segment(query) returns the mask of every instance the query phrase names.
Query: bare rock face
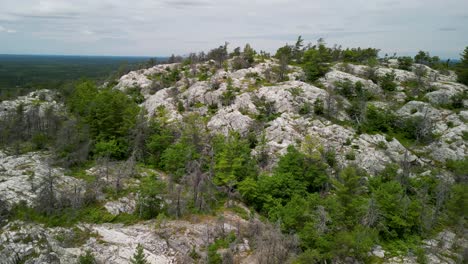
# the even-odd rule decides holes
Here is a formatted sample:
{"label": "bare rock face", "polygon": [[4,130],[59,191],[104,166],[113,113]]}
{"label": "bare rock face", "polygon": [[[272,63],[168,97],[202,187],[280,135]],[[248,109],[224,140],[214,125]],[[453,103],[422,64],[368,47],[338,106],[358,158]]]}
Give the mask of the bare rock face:
{"label": "bare rock face", "polygon": [[171,93],[173,92],[172,88],[165,88],[148,97],[148,99],[144,101],[143,106],[148,112],[148,116],[153,116],[157,114],[158,111],[163,111],[169,116],[170,120],[176,121],[182,119],[182,117],[177,110],[175,96]]}
{"label": "bare rock face", "polygon": [[186,98],[186,100],[189,105],[193,105],[197,103],[201,103],[207,105],[218,105],[220,96],[225,89],[220,89],[216,90],[212,88],[208,82],[204,81],[200,81],[195,83],[191,86],[184,92],[182,93],[182,97]]}
{"label": "bare rock face", "polygon": [[237,110],[221,109],[216,115],[212,117],[207,126],[211,131],[216,131],[225,135],[228,135],[230,131],[236,131],[245,136],[253,120],[249,117],[244,115]]}
{"label": "bare rock face", "polygon": [[[423,257],[425,258],[427,263],[431,263],[438,264],[446,263],[450,264],[461,263],[463,262],[463,257],[464,251],[468,246],[466,238],[462,237],[458,237],[451,231],[446,230],[439,233],[435,238],[426,240],[423,241],[423,247],[426,253]],[[383,264],[384,263],[388,264],[405,263],[412,263],[416,264],[421,262],[414,256],[400,256],[398,257],[394,257],[384,260]]]}
{"label": "bare rock face", "polygon": [[95,252],[95,256],[98,262],[103,263],[112,263],[125,264],[129,262],[135,251],[138,244],[141,244],[144,248],[144,252],[149,263],[172,263],[176,262],[176,252],[167,245],[167,242],[159,237],[149,225],[135,225],[127,227],[119,225],[104,224],[106,225],[93,226],[92,229],[97,235],[101,241],[105,241],[105,244],[101,243],[97,240],[92,238],[85,244],[84,248],[88,248],[93,252]]}
{"label": "bare rock face", "polygon": [[[127,264],[135,252],[137,245],[142,244],[147,261],[152,264],[167,263],[184,263],[194,261],[187,256],[194,250],[202,259],[206,259],[205,247],[214,242],[214,238],[225,232],[240,232],[239,229],[246,230],[249,222],[231,212],[227,211],[223,213],[223,222],[219,222],[216,217],[202,217],[201,219],[179,220],[147,221],[132,225],[114,224],[80,224],[72,229],[59,227],[48,228],[38,224],[29,224],[17,221],[9,223],[3,227],[0,236],[0,256],[5,263],[15,263],[28,260],[24,263],[78,263],[79,256],[89,252],[95,257],[97,263],[110,264],[116,263]],[[245,238],[234,245],[236,258],[242,261],[249,256],[249,240]]]}
{"label": "bare rock face", "polygon": [[59,103],[55,100],[57,93],[46,89],[34,91],[25,96],[21,96],[15,99],[16,100],[2,101],[0,103],[0,118],[4,117],[8,114],[14,112],[18,110],[21,105],[22,111],[24,115],[27,115],[34,110],[36,110],[39,117],[45,117],[46,111],[50,111],[59,112],[64,108],[63,104]]}
{"label": "bare rock face", "polygon": [[466,142],[463,137],[468,132],[468,127],[463,118],[463,111],[458,115],[448,110],[438,109],[427,103],[418,101],[410,101],[397,111],[397,114],[402,117],[418,117],[429,122],[432,128],[432,132],[440,136],[423,149],[430,153],[431,157],[435,160],[443,162],[450,160],[462,159],[468,155],[468,150]]}
{"label": "bare rock face", "polygon": [[179,65],[177,62],[172,64],[157,65],[147,69],[143,69],[129,72],[129,73],[124,75],[120,77],[118,84],[114,88],[125,92],[129,88],[135,88],[139,90],[145,97],[149,96],[151,92],[150,89],[153,82],[152,77],[159,74],[165,74],[169,70],[173,69]]}
{"label": "bare rock face", "polygon": [[326,95],[327,97],[327,92],[324,90],[300,81],[289,81],[276,86],[269,86],[260,88],[255,94],[266,101],[273,102],[277,111],[281,113],[298,113],[300,107],[305,103],[312,105],[318,99],[325,101]]}
{"label": "bare rock face", "polygon": [[72,239],[73,234],[64,228],[45,228],[40,225],[34,224],[30,224],[15,221],[4,226],[0,235],[0,256],[3,263],[28,263],[33,264],[56,263],[78,263],[77,258],[81,251],[79,248],[75,248],[74,245],[68,244],[67,239]]}
{"label": "bare rock face", "polygon": [[388,68],[384,67],[378,67],[377,71],[376,69],[376,74],[380,77],[384,76],[387,74],[395,74],[395,82],[399,84],[406,81],[415,80],[416,76],[413,72],[399,69]]}
{"label": "bare rock face", "polygon": [[431,104],[440,105],[448,104],[453,102],[453,96],[455,96],[462,93],[468,89],[465,85],[457,83],[451,82],[431,82],[431,87],[437,90],[427,93],[425,96]]}
{"label": "bare rock face", "polygon": [[135,197],[132,196],[119,198],[118,200],[113,201],[109,201],[104,204],[104,208],[111,214],[116,216],[122,213],[131,214],[135,213],[136,207],[136,202]]}
{"label": "bare rock face", "polygon": [[42,182],[44,178],[52,176],[57,187],[59,187],[60,191],[65,192],[77,189],[84,193],[84,182],[73,177],[65,176],[63,171],[59,168],[55,168],[48,164],[47,159],[47,154],[39,152],[34,152],[16,156],[12,156],[0,151],[0,195],[10,206],[24,200],[28,205],[32,205],[36,197]]}
{"label": "bare rock face", "polygon": [[320,79],[328,86],[334,87],[337,81],[338,82],[342,82],[349,81],[354,84],[357,82],[361,82],[363,85],[363,89],[364,89],[370,92],[375,95],[381,95],[382,93],[382,89],[377,85],[370,80],[364,79],[356,76],[352,74],[336,70],[332,70],[326,74],[324,78]]}
{"label": "bare rock face", "polygon": [[[310,135],[317,138],[323,147],[335,151],[338,163],[342,166],[356,163],[372,174],[381,170],[389,163],[409,162],[415,165],[421,165],[425,163],[395,139],[387,141],[384,135],[357,135],[353,129],[335,124],[330,124],[311,113],[304,115],[304,106],[312,109],[317,100],[321,100],[324,108],[333,107],[337,109],[333,116],[339,120],[350,120],[343,107],[349,107],[349,102],[344,98],[332,98],[326,90],[297,80],[302,78],[303,71],[296,67],[289,67],[292,74],[291,80],[273,85],[257,86],[257,80],[266,77],[275,65],[275,61],[268,61],[249,68],[235,71],[220,69],[216,71],[205,81],[191,81],[189,86],[177,82],[173,88],[165,88],[148,97],[142,105],[147,109],[150,116],[156,115],[162,111],[166,113],[170,121],[175,122],[182,120],[183,116],[193,113],[208,117],[207,127],[211,133],[228,135],[233,130],[245,135],[258,125],[256,118],[266,109],[261,109],[262,105],[268,104],[273,118],[265,124],[264,134],[267,141],[266,146],[253,151],[254,155],[266,151],[270,157],[269,167],[273,166],[280,155],[285,153],[289,145],[299,146],[306,136]],[[444,103],[445,99],[464,91],[466,87],[459,84],[448,82],[447,76],[443,77],[429,75],[435,72],[425,68],[427,74],[424,80],[436,90],[425,96],[434,106],[428,103],[417,101],[408,102],[395,112],[399,117],[427,117],[433,126],[434,133],[442,134],[439,139],[419,151],[429,152],[434,159],[442,161],[463,157],[466,153],[466,144],[461,140],[466,126],[463,120],[463,112],[457,115],[445,110],[437,109],[435,105]],[[336,83],[348,81],[352,83],[361,82],[366,90],[373,94],[378,98],[382,98],[383,90],[376,84],[360,76],[365,76],[369,70],[369,66],[349,64],[343,73],[344,65],[337,65],[321,79],[321,83],[333,90]],[[414,72],[384,67],[376,67],[376,75],[382,76],[389,72],[395,74],[397,84],[417,78]],[[392,94],[389,102],[378,100],[371,103],[386,109],[391,108],[394,102],[404,103],[407,98],[403,86]],[[234,98],[227,105],[222,98],[228,91],[228,81],[234,90]],[[159,67],[157,71],[166,71],[165,67]],[[184,112],[178,111],[182,105]],[[447,123],[455,125],[450,128]]]}

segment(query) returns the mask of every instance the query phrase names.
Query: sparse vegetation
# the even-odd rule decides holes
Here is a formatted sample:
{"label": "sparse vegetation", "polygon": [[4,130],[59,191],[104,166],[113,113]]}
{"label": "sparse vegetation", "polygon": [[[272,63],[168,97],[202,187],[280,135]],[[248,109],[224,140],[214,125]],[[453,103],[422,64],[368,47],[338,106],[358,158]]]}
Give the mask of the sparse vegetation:
{"label": "sparse vegetation", "polygon": [[[305,45],[299,36],[295,45],[282,46],[271,61],[265,52],[257,52],[248,44],[229,53],[227,43],[204,54],[190,54],[186,59],[171,55],[170,62],[178,62],[151,76],[150,94],[167,87],[150,100],[157,106],[147,111],[140,107],[145,100],[138,85],[122,91],[109,87],[99,87],[92,81],[78,82],[59,98],[64,108],[40,108],[51,100],[40,94],[30,103],[22,104],[0,116],[0,144],[6,155],[37,151],[43,155],[50,154],[49,172],[26,170],[20,174],[27,177],[33,199],[29,205],[24,201],[9,208],[0,196],[0,224],[17,220],[43,224],[45,228],[68,227],[74,235],[60,234],[54,238],[65,246],[82,246],[92,233],[75,229],[78,224],[89,223],[154,224],[158,235],[168,241],[175,231],[193,236],[182,223],[202,225],[217,221],[214,228],[206,227],[202,245],[191,245],[186,252],[187,262],[232,263],[246,237],[252,256],[267,263],[311,263],[356,262],[371,263],[382,261],[368,253],[377,245],[381,245],[388,256],[414,254],[420,262],[428,261],[421,242],[446,229],[457,232],[466,227],[466,183],[467,159],[450,160],[434,159],[426,146],[440,139],[433,131],[439,123],[418,107],[398,116],[404,100],[393,102],[397,86],[396,69],[382,76],[376,67],[389,61],[378,59],[378,49],[327,47],[322,39],[315,45]],[[399,69],[414,71],[416,79],[402,82],[409,100],[422,97],[430,89],[426,66],[417,65],[410,57],[399,57]],[[358,81],[345,80],[333,83],[323,78],[336,62],[350,74],[358,74],[368,80]],[[439,140],[445,144],[467,140],[468,132],[456,130],[463,125],[455,114],[443,121],[455,136]],[[450,97],[449,103],[434,106],[435,110],[460,113],[467,98],[465,92]],[[119,200],[134,202],[134,210],[110,214],[106,202]],[[439,59],[421,51],[414,61],[434,68],[441,67]],[[130,263],[148,263],[144,252],[151,248],[138,243]],[[63,174],[73,177],[73,191],[65,190],[58,180]],[[89,250],[78,258],[79,263],[96,263],[94,255]],[[287,99],[287,105],[277,105],[282,100],[273,100],[269,88]],[[295,78],[315,84],[323,89],[285,80]],[[180,231],[165,223],[180,219]],[[225,225],[225,216],[233,218],[239,226]],[[232,114],[232,118],[218,117],[221,110]],[[54,165],[70,169],[54,173]],[[377,84],[386,92],[382,95],[374,91]],[[258,66],[260,62],[265,63],[253,70],[233,71]],[[309,98],[315,91],[317,98],[313,103]],[[391,159],[399,164],[380,164]],[[453,183],[438,175],[453,177]],[[200,89],[191,94],[195,82]],[[360,70],[354,64],[366,64]],[[369,169],[371,161],[379,164]],[[264,86],[284,82],[274,87]]]}

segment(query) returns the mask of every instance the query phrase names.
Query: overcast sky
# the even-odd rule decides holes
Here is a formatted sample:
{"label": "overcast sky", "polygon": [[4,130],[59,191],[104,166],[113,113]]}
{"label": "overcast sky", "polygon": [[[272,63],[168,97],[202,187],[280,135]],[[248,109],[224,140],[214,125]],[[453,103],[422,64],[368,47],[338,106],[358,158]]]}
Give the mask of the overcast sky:
{"label": "overcast sky", "polygon": [[322,36],[328,44],[341,44],[345,47],[376,47],[382,49],[381,56],[386,53],[411,54],[421,49],[443,57],[457,58],[468,42],[468,0],[235,0],[132,0],[0,0],[0,54],[66,54],[89,55],[138,55],[151,56],[177,54],[186,54],[192,51],[208,50],[228,41],[231,48],[249,43],[255,48],[272,52],[286,43],[293,43],[299,34],[307,41],[315,43]]}

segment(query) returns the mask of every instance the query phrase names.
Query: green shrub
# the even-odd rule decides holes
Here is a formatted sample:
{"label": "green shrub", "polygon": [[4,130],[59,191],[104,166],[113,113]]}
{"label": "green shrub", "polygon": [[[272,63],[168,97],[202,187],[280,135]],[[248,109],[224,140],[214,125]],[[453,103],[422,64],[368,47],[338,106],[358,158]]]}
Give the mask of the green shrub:
{"label": "green shrub", "polygon": [[328,150],[324,151],[324,157],[326,162],[330,167],[334,167],[336,164],[336,151],[333,149],[326,149]]}
{"label": "green shrub", "polygon": [[93,254],[88,249],[84,255],[80,255],[78,261],[79,264],[95,264],[97,263]]}
{"label": "green shrub", "polygon": [[393,127],[396,120],[396,116],[388,110],[382,110],[372,105],[369,105],[366,112],[365,121],[359,128],[362,132],[369,133],[375,133],[379,132],[386,133],[391,132]]}
{"label": "green shrub", "polygon": [[303,115],[307,115],[308,114],[312,111],[312,107],[310,103],[306,102],[301,106],[301,108],[299,110],[299,114]]}
{"label": "green shrub", "polygon": [[395,78],[395,73],[393,72],[391,73],[387,73],[383,76],[380,78],[379,83],[381,87],[384,91],[390,91],[388,92],[394,91],[396,90],[397,84],[394,82]]}
{"label": "green shrub", "polygon": [[315,114],[320,116],[324,114],[324,104],[322,99],[318,98],[314,103],[314,112]]}
{"label": "green shrub", "polygon": [[208,263],[211,264],[222,264],[222,257],[217,253],[218,249],[227,248],[228,248],[230,244],[236,240],[236,235],[232,232],[231,232],[224,238],[217,239],[214,243],[208,246]]}
{"label": "green shrub", "polygon": [[403,56],[405,57],[399,57],[398,60],[398,68],[403,70],[410,71],[413,64],[413,58],[412,58],[408,56]]}
{"label": "green shrub", "polygon": [[326,47],[322,43],[316,48],[312,48],[308,50],[304,53],[303,62],[302,66],[304,70],[306,77],[307,81],[312,82],[318,79],[323,76],[329,71],[330,67],[329,63],[331,62],[331,58],[330,49]]}
{"label": "green shrub", "polygon": [[380,149],[385,149],[383,150],[387,149],[387,145],[384,141],[380,141],[377,143],[377,147]]}
{"label": "green shrub", "polygon": [[356,158],[355,153],[352,149],[351,151],[345,154],[345,158],[348,160],[355,160]]}

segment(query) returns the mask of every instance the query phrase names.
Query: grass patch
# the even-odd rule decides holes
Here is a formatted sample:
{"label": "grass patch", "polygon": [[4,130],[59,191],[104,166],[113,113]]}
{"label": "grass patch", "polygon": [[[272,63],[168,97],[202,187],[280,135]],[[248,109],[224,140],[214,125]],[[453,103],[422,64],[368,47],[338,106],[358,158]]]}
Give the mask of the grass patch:
{"label": "grass patch", "polygon": [[71,227],[80,222],[100,224],[103,223],[115,223],[132,224],[139,221],[138,216],[129,214],[120,214],[116,216],[109,213],[103,206],[97,205],[93,205],[79,209],[68,208],[56,213],[49,215],[45,215],[38,212],[33,208],[29,207],[24,203],[20,203],[13,208],[10,218],[10,221],[19,220],[27,222],[32,222],[44,224],[47,227]]}
{"label": "grass patch", "polygon": [[249,218],[249,212],[247,211],[243,208],[239,206],[235,205],[231,207],[230,206],[229,210],[235,213],[243,219],[246,220],[250,219]]}

